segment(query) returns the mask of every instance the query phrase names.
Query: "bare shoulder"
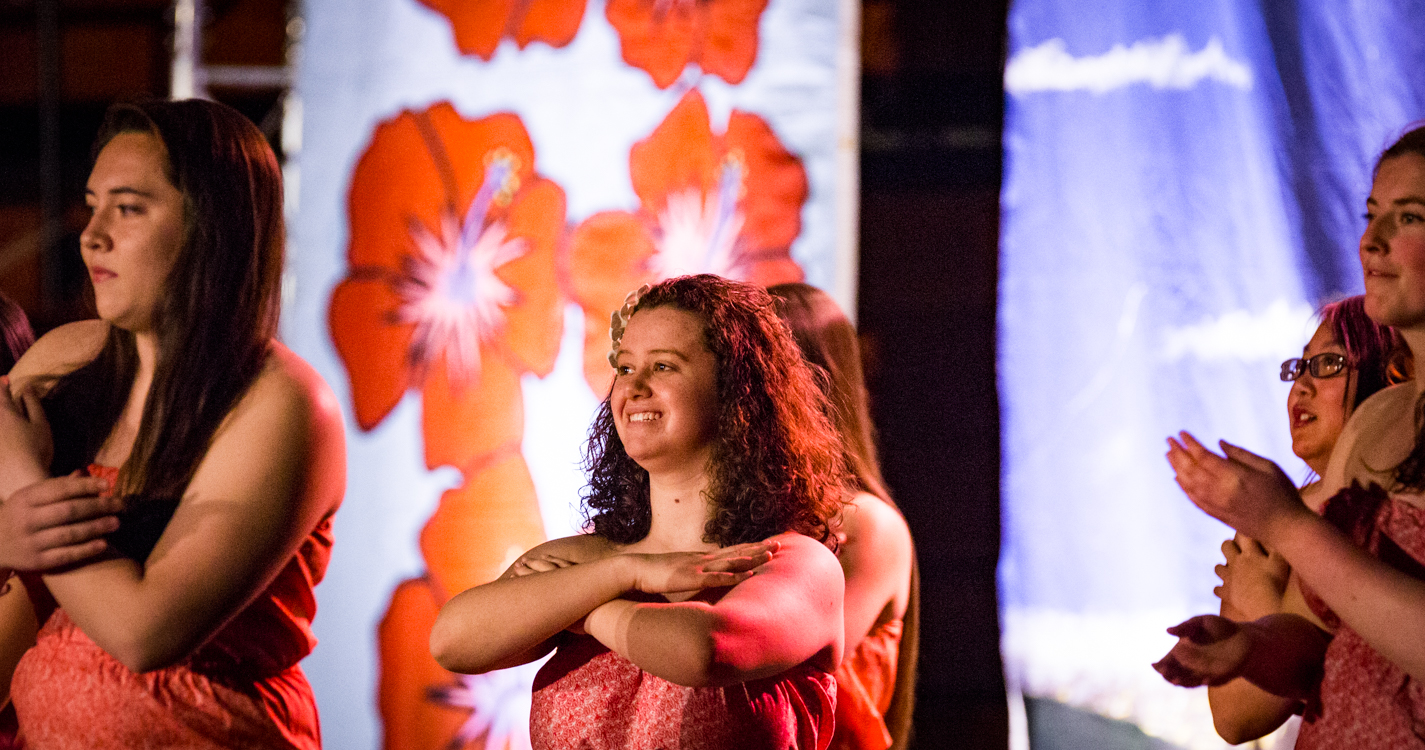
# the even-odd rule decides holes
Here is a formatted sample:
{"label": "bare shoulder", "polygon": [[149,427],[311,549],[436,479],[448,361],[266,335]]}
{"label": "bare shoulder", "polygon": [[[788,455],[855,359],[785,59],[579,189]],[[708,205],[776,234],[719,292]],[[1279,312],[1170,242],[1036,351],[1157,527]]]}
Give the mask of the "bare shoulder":
{"label": "bare shoulder", "polygon": [[304,360],[282,344],[273,341],[269,355],[262,370],[244,398],[251,398],[263,405],[269,404],[286,409],[296,408],[301,413],[322,421],[333,420],[340,424],[340,408],[333,392],[322,376]]}
{"label": "bare shoulder", "polygon": [[835,578],[839,586],[844,582],[841,566],[835,554],[820,541],[796,532],[787,532],[771,538],[779,543],[779,547],[772,560],[764,568],[771,572],[796,570],[802,575],[811,574],[811,580],[817,585],[826,584],[826,578]]}
{"label": "bare shoulder", "polygon": [[1322,492],[1329,495],[1356,480],[1389,484],[1391,470],[1407,455],[1414,441],[1414,404],[1417,396],[1414,383],[1404,383],[1384,389],[1373,395],[1354,410],[1333,450],[1323,482]]}
{"label": "bare shoulder", "polygon": [[910,549],[911,537],[906,520],[896,509],[875,495],[862,492],[848,503],[843,513],[842,530],[846,539],[843,546],[855,549],[861,548],[893,553],[899,556]]}
{"label": "bare shoulder", "polygon": [[47,392],[56,380],[90,363],[101,352],[108,338],[111,324],[101,320],[83,320],[57,327],[44,335],[29,349],[13,367],[9,375],[12,388],[16,391],[29,387],[37,389],[41,393]]}

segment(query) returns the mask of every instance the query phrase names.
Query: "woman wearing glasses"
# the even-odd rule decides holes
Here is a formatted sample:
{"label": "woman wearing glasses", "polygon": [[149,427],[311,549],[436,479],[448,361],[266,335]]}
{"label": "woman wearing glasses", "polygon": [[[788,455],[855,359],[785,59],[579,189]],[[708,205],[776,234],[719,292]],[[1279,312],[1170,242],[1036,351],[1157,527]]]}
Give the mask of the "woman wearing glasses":
{"label": "woman wearing glasses", "polygon": [[[1405,379],[1409,350],[1397,332],[1366,317],[1363,296],[1354,296],[1325,306],[1320,313],[1321,324],[1303,350],[1303,356],[1282,362],[1280,379],[1292,383],[1287,402],[1293,451],[1313,472],[1301,490],[1302,501],[1319,513],[1326,498],[1319,492],[1329,458],[1349,416],[1360,403],[1386,386]],[[1222,600],[1221,615],[1237,621],[1251,621],[1283,611],[1283,598],[1302,599],[1298,587],[1288,587],[1290,568],[1282,557],[1242,534],[1222,544],[1225,561],[1215,570],[1224,583],[1214,591]],[[1233,745],[1271,733],[1292,715],[1299,701],[1277,697],[1240,678],[1208,690],[1217,733]],[[1330,632],[1326,625],[1313,616],[1314,625]]]}

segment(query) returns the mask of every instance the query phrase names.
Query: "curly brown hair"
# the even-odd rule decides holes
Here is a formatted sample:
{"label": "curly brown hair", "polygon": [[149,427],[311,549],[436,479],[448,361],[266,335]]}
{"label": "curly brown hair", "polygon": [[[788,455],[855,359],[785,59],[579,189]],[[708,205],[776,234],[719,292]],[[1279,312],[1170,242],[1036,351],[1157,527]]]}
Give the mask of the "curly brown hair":
{"label": "curly brown hair", "polygon": [[[706,274],[673,278],[653,286],[639,300],[632,313],[667,306],[696,315],[703,323],[704,343],[715,357],[718,407],[707,494],[713,508],[704,530],[704,540],[722,546],[757,541],[791,530],[835,546],[832,522],[850,495],[850,479],[843,461],[840,438],[829,420],[827,403],[787,326],[777,316],[772,298],[762,288]],[[647,536],[652,522],[648,473],[628,456],[616,431],[610,399],[606,397],[591,427],[583,466],[590,479],[584,494],[585,514],[595,534],[622,545],[635,542]]]}

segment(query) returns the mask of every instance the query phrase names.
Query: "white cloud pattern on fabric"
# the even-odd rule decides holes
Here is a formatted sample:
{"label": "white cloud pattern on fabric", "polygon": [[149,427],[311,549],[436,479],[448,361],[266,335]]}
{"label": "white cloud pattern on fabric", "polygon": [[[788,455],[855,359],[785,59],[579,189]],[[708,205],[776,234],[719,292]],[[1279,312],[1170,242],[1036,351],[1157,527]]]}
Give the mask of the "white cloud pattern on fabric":
{"label": "white cloud pattern on fabric", "polygon": [[1291,304],[1284,300],[1278,300],[1256,315],[1243,309],[1231,311],[1214,318],[1210,317],[1197,324],[1167,329],[1163,335],[1163,356],[1169,363],[1189,358],[1204,360],[1272,361],[1299,355],[1301,345],[1311,335],[1314,310],[1304,303]]}
{"label": "white cloud pattern on fabric", "polygon": [[1105,54],[1076,57],[1069,53],[1064,39],[1056,38],[1018,52],[1007,63],[1004,80],[1005,90],[1015,96],[1047,91],[1105,93],[1137,84],[1146,84],[1156,89],[1192,89],[1205,80],[1212,80],[1243,90],[1252,90],[1253,74],[1249,65],[1228,55],[1220,38],[1212,37],[1200,51],[1192,52],[1184,36],[1173,32],[1161,38],[1142,39],[1127,46],[1116,44]]}

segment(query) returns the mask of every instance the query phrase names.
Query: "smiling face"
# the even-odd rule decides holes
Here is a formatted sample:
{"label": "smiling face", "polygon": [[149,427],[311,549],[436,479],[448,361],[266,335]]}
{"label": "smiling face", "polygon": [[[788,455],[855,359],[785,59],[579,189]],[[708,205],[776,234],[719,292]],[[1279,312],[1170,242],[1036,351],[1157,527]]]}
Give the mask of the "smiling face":
{"label": "smiling face", "polygon": [[1414,153],[1408,153],[1381,161],[1368,201],[1367,226],[1360,243],[1360,254],[1364,275],[1366,312],[1375,321],[1405,329],[1425,328],[1425,157]]}
{"label": "smiling face", "polygon": [[167,159],[163,144],[151,134],[126,132],[115,136],[101,149],[86,187],[86,201],[93,213],[80,238],[81,253],[93,283],[98,316],[128,331],[149,331],[168,275],[185,242],[184,197],[166,176]]}
{"label": "smiling face", "polygon": [[[1293,383],[1288,396],[1288,405],[1293,452],[1319,475],[1323,475],[1331,453],[1349,414],[1347,408],[1355,378],[1354,368],[1348,367],[1332,377],[1316,378],[1307,371]],[[1302,352],[1304,359],[1328,352],[1345,355],[1346,351],[1333,337],[1330,327],[1323,322]]]}
{"label": "smiling face", "polygon": [[717,408],[716,359],[704,342],[703,321],[695,314],[665,306],[636,312],[630,320],[616,352],[616,376],[610,399],[615,426],[627,454],[650,474],[706,470],[716,429]]}

